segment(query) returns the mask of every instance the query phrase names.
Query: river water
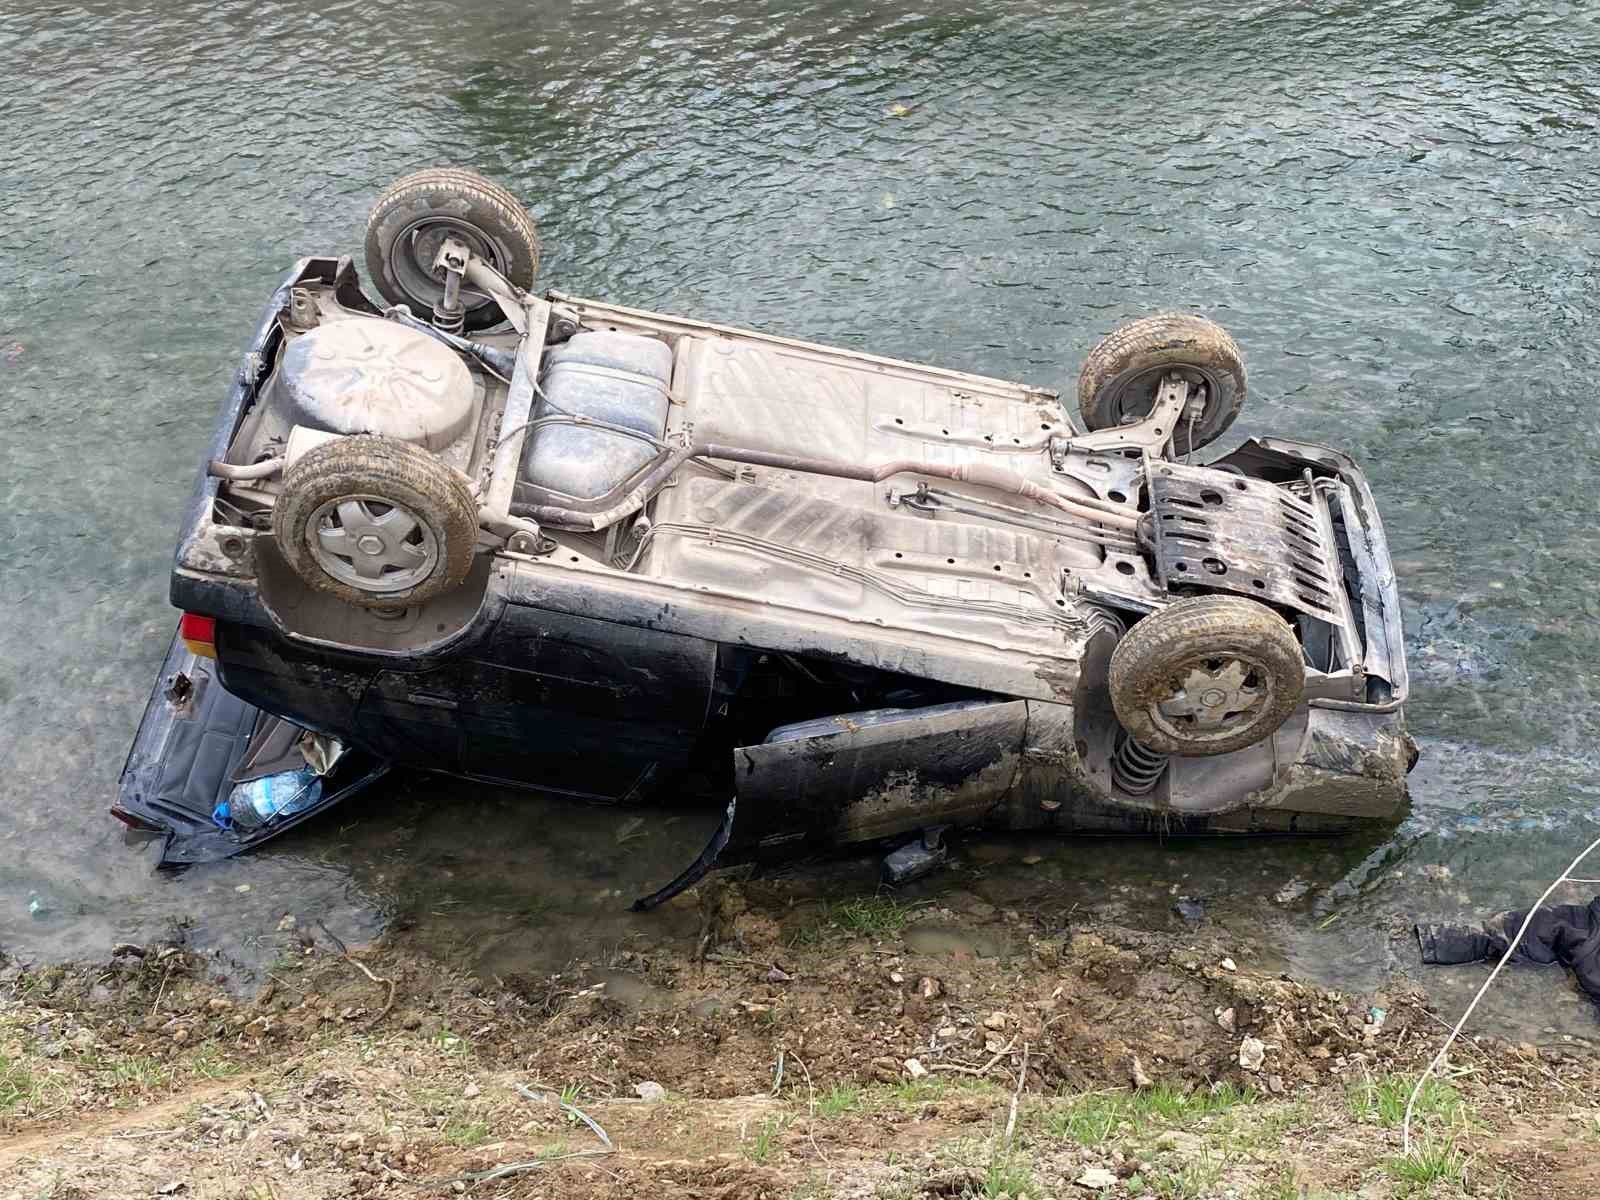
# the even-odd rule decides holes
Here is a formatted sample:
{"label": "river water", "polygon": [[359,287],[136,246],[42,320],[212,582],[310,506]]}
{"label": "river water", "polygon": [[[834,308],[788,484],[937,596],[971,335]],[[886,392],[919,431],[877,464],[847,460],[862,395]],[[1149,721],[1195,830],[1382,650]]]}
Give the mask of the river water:
{"label": "river water", "polygon": [[[1225,323],[1247,350],[1252,397],[1229,439],[1270,431],[1347,447],[1370,471],[1400,572],[1415,688],[1410,720],[1425,750],[1410,820],[1359,845],[1053,844],[1029,867],[1015,842],[974,846],[958,881],[1006,900],[1046,876],[1066,903],[1121,894],[1159,920],[1176,887],[1260,934],[1256,953],[1342,986],[1367,987],[1409,951],[1393,932],[1411,918],[1469,914],[1531,899],[1599,829],[1595,457],[1600,436],[1595,129],[1600,116],[1600,32],[1591,5],[1486,0],[925,3],[425,2],[227,0],[60,4],[6,0],[0,14],[0,945],[38,960],[88,954],[183,921],[195,942],[248,967],[282,912],[319,913],[349,941],[396,923],[482,967],[546,961],[642,927],[616,914],[619,898],[668,875],[699,845],[709,814],[624,819],[442,780],[397,784],[245,860],[163,877],[104,810],[174,620],[164,592],[178,516],[237,355],[274,281],[299,254],[359,251],[366,205],[396,175],[436,162],[475,165],[525,198],[545,234],[547,286],[1056,386],[1070,395],[1082,355],[1118,319],[1167,307],[1197,307]],[[1503,987],[1488,1022],[1520,1032],[1594,1033],[1593,1018],[1555,974],[1523,971]],[[1462,1000],[1482,975],[1469,970],[1423,976],[1446,1004]],[[838,889],[871,889],[870,863],[829,867]]]}

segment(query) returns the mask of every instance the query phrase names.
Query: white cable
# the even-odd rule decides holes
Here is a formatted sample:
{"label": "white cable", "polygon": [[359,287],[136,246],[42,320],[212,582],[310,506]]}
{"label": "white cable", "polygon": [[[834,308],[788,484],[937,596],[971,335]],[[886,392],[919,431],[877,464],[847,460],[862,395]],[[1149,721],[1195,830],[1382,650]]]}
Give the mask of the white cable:
{"label": "white cable", "polygon": [[1451,1046],[1492,984],[1516,952],[1535,915],[1558,886],[1569,881],[1572,873],[1589,854],[1600,847],[1599,837],[1577,856],[1561,875],[1553,881],[1526,915],[1519,930],[1502,957],[1476,994],[1433,1059],[1417,1081],[1408,1100],[1403,1123],[1403,1152],[1408,1156],[1411,1152],[1411,1124],[1414,1108],[1425,1084],[1443,1062]]}

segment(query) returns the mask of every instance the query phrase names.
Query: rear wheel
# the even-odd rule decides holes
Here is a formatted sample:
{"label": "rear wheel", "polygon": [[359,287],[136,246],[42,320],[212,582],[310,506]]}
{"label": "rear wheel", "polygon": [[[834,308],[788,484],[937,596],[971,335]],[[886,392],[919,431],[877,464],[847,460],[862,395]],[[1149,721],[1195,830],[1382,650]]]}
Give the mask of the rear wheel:
{"label": "rear wheel", "polygon": [[1161,754],[1206,757],[1242,749],[1271,735],[1299,705],[1304,689],[1303,655],[1290,625],[1266,606],[1242,597],[1204,596],[1177,602],[1138,621],[1112,651],[1109,679],[1112,702],[1120,723],[1139,743]]}
{"label": "rear wheel", "polygon": [[465,479],[421,448],[392,438],[359,435],[323,443],[302,456],[286,476],[284,490],[273,507],[274,538],[285,559],[308,585],[357,606],[400,606],[420,602],[459,586],[470,571],[477,531],[477,508]]}
{"label": "rear wheel", "polygon": [[[445,294],[444,272],[434,270],[433,261],[445,239],[454,237],[515,286],[525,290],[533,288],[539,260],[539,243],[535,225],[513,193],[474,172],[463,168],[430,168],[399,179],[378,199],[369,216],[364,252],[370,279],[392,304],[408,304],[416,316],[426,320]],[[465,330],[481,330],[499,323],[503,314],[493,297],[464,285],[460,294]]]}
{"label": "rear wheel", "polygon": [[1138,420],[1152,410],[1160,383],[1166,375],[1175,371],[1192,385],[1190,405],[1173,431],[1173,453],[1183,455],[1216,439],[1235,421],[1246,397],[1246,373],[1239,347],[1221,326],[1205,318],[1185,313],[1167,313],[1140,319],[1119,327],[1092,349],[1080,373],[1078,388],[1079,411],[1090,431],[1112,428]]}

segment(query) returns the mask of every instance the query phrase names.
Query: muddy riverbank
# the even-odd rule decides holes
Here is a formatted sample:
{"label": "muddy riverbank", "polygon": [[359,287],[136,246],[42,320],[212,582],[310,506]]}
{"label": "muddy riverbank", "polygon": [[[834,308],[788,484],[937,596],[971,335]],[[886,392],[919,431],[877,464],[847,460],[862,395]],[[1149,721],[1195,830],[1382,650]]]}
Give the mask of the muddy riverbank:
{"label": "muddy riverbank", "polygon": [[607,1196],[833,1198],[1138,1196],[1207,1197],[1591,1196],[1600,1177],[1600,1057],[1585,1037],[1517,1045],[1488,1037],[1463,1043],[1420,1107],[1419,1155],[1401,1157],[1397,1124],[1407,1082],[1436,1047],[1447,1023],[1402,974],[1365,993],[1341,993],[1264,968],[1238,939],[1209,919],[1156,930],[1119,923],[1113,902],[1072,912],[996,907],[967,892],[924,904],[870,895],[834,904],[781,881],[720,879],[675,903],[677,922],[593,948],[555,970],[490,975],[451,968],[396,937],[350,946],[309,913],[284,912],[269,940],[273,956],[248,985],[190,944],[181,924],[153,944],[121,946],[111,962],[37,968],[7,964],[0,1007],[0,1164],[29,1196],[335,1197],[381,1195]]}

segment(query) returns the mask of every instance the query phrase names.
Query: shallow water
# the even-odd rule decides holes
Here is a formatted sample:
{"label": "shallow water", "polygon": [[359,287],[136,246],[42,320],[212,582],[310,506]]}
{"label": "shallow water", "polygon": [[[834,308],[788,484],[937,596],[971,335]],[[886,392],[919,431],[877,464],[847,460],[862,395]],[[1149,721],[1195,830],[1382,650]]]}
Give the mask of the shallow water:
{"label": "shallow water", "polygon": [[[186,919],[194,939],[247,966],[282,912],[318,913],[348,941],[395,923],[488,969],[537,969],[594,943],[662,928],[618,913],[618,903],[692,855],[712,816],[685,813],[619,848],[616,817],[438,781],[399,786],[299,832],[254,858],[164,878],[103,812],[174,619],[163,598],[176,521],[235,357],[276,277],[301,253],[358,250],[366,204],[395,175],[434,162],[467,162],[504,181],[535,210],[548,245],[543,281],[572,290],[1071,389],[1082,355],[1117,319],[1166,306],[1197,306],[1221,319],[1247,349],[1253,394],[1232,436],[1274,431],[1348,447],[1370,470],[1402,577],[1415,692],[1410,717],[1425,750],[1412,818],[1393,836],[1361,844],[1052,844],[1031,867],[1013,840],[968,864],[998,894],[1057,886],[1065,909],[1101,896],[1164,915],[1174,887],[1210,898],[1220,918],[1259,932],[1260,954],[1342,985],[1367,986],[1408,948],[1389,934],[1411,917],[1467,914],[1529,899],[1597,831],[1596,564],[1596,236],[1600,34],[1590,6],[1487,0],[1319,3],[872,4],[539,3],[419,2],[401,19],[373,0],[64,5],[15,0],[0,9],[0,831],[0,943],[36,958],[88,954]],[[1593,1031],[1593,1018],[1553,974],[1524,972],[1497,995],[1491,1018],[1512,1030]],[[1469,970],[1425,977],[1453,1002],[1480,976]],[[838,887],[871,887],[865,863]],[[1273,900],[1295,878],[1304,896]]]}

